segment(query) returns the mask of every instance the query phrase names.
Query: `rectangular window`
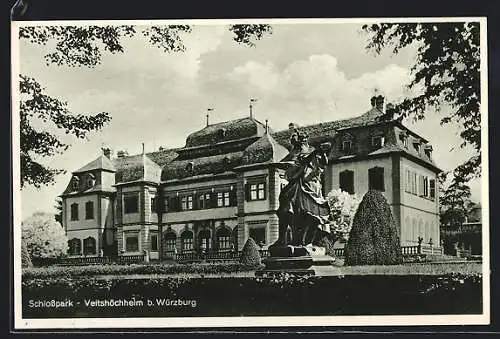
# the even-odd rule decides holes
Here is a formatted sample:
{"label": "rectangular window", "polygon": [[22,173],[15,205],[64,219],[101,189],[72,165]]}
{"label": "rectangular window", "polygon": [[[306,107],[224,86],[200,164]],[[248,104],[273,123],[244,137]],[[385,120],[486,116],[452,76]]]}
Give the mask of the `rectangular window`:
{"label": "rectangular window", "polygon": [[189,196],[187,196],[187,208],[188,210],[192,210],[193,208],[193,196],[191,195]]}
{"label": "rectangular window", "polygon": [[261,200],[265,199],[265,187],[264,183],[259,183],[257,187],[257,199]]}
{"label": "rectangular window", "polygon": [[416,195],[417,193],[417,174],[416,172],[412,172],[412,189],[411,193]]}
{"label": "rectangular window", "polygon": [[136,194],[134,195],[130,195],[124,196],[124,213],[126,214],[133,213],[137,213],[138,211],[138,195]]}
{"label": "rectangular window", "polygon": [[257,184],[253,184],[251,185],[250,186],[250,200],[257,200]]}
{"label": "rectangular window", "polygon": [[78,220],[78,205],[77,203],[73,203],[72,205],[71,203],[71,220],[73,221]]}
{"label": "rectangular window", "polygon": [[344,140],[342,143],[342,151],[345,152],[351,152],[352,148],[352,141],[350,140]]}
{"label": "rectangular window", "polygon": [[245,195],[247,201],[261,200],[265,200],[266,198],[266,183],[264,182],[252,182],[246,184],[246,191]]}
{"label": "rectangular window", "polygon": [[218,192],[217,195],[217,207],[222,207],[223,205],[223,194],[222,192]]}
{"label": "rectangular window", "polygon": [[377,190],[381,191],[385,191],[384,178],[384,168],[380,167],[375,167],[368,170],[369,179],[369,189]]}
{"label": "rectangular window", "polygon": [[224,192],[224,206],[230,206],[230,192]]}
{"label": "rectangular window", "polygon": [[350,194],[354,194],[354,172],[349,170],[346,170],[339,173],[339,186],[341,190],[349,193]]}
{"label": "rectangular window", "polygon": [[406,192],[411,193],[411,171],[407,169],[406,168],[406,173],[405,190]]}
{"label": "rectangular window", "polygon": [[150,201],[151,203],[150,202],[151,208],[151,212],[156,212],[156,199],[155,197],[151,197]]}
{"label": "rectangular window", "polygon": [[429,182],[429,197],[432,199],[434,199],[436,194],[435,180],[434,179],[430,179]]}
{"label": "rectangular window", "polygon": [[94,203],[91,201],[90,201],[85,204],[85,219],[89,220],[90,219],[94,219]]}
{"label": "rectangular window", "polygon": [[419,183],[418,181],[419,187],[419,196],[425,196],[424,187],[424,177],[423,175],[419,175],[418,177]]}
{"label": "rectangular window", "polygon": [[155,231],[151,236],[151,251],[158,251],[158,236]]}
{"label": "rectangular window", "polygon": [[380,148],[384,146],[384,137],[380,135],[377,135],[372,137],[372,147],[376,149]]}
{"label": "rectangular window", "polygon": [[424,197],[428,197],[429,196],[429,192],[428,188],[429,184],[429,179],[426,177],[424,177],[424,181],[423,188],[424,190],[423,195]]}
{"label": "rectangular window", "polygon": [[126,252],[138,252],[139,250],[139,241],[138,234],[136,233],[132,234],[130,234],[126,235],[125,240],[125,248]]}
{"label": "rectangular window", "polygon": [[170,199],[169,197],[165,197],[163,202],[164,206],[164,212],[169,212],[169,199]]}
{"label": "rectangular window", "polygon": [[187,197],[185,196],[183,197],[181,197],[181,210],[183,210],[183,211],[187,209]]}

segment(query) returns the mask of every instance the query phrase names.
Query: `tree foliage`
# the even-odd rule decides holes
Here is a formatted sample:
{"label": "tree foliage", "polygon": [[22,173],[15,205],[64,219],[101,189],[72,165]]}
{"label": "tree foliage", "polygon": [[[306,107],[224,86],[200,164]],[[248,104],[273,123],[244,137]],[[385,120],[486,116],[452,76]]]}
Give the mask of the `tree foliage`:
{"label": "tree foliage", "polygon": [[472,203],[470,199],[471,195],[470,187],[467,185],[463,178],[459,177],[453,177],[449,185],[445,188],[445,183],[446,175],[442,174],[439,178],[441,188],[440,201],[440,223],[443,225],[448,225],[459,226],[465,221],[470,209]]}
{"label": "tree foliage", "polygon": [[454,175],[467,181],[474,177],[479,177],[481,173],[481,136],[480,95],[480,30],[479,23],[467,22],[452,22],[450,23],[382,23],[363,26],[363,30],[368,34],[369,40],[366,48],[378,54],[386,48],[392,48],[392,52],[396,54],[402,49],[409,46],[417,46],[416,58],[411,70],[410,89],[422,89],[416,96],[405,99],[395,105],[394,109],[404,116],[411,116],[417,119],[424,119],[427,108],[431,107],[439,111],[444,102],[451,107],[451,113],[444,115],[441,120],[441,125],[453,122],[461,126],[460,136],[463,141],[459,147],[472,146],[476,154],[455,169]]}
{"label": "tree foliage", "polygon": [[57,258],[66,254],[68,247],[68,240],[63,229],[59,223],[54,220],[54,215],[51,214],[38,212],[26,219],[22,223],[22,241],[25,242],[28,253],[32,259],[49,258]]}
{"label": "tree foliage", "polygon": [[71,134],[79,138],[85,138],[88,132],[101,129],[110,119],[109,114],[104,112],[92,115],[72,114],[67,107],[67,103],[46,95],[44,90],[35,79],[20,75],[20,91],[21,95],[20,110],[20,140],[21,174],[21,188],[27,183],[39,187],[53,182],[56,175],[64,172],[59,169],[54,169],[39,163],[37,157],[49,157],[63,152],[68,149],[69,145],[62,142],[57,136],[46,131],[40,131],[33,124],[41,121],[44,125],[51,124],[62,130],[67,134]]}
{"label": "tree foliage", "polygon": [[252,238],[248,238],[242,250],[242,253],[240,257],[240,263],[250,266],[259,266],[261,263],[261,258],[258,246]]}
{"label": "tree foliage", "polygon": [[55,220],[61,224],[61,225],[63,224],[62,219],[62,214],[63,209],[62,200],[61,198],[57,198],[56,201],[55,208],[57,212],[55,215]]}
{"label": "tree foliage", "polygon": [[360,204],[354,217],[353,224],[345,250],[345,265],[385,265],[398,264],[402,262],[402,255],[400,245],[400,241],[397,228],[389,206],[384,196],[379,191],[369,190],[364,196]]}
{"label": "tree foliage", "polygon": [[28,267],[32,267],[33,265],[29,254],[28,251],[25,239],[22,239],[21,246],[21,264],[23,268]]}
{"label": "tree foliage", "polygon": [[[98,130],[111,120],[109,114],[104,112],[96,114],[73,114],[68,110],[65,102],[47,95],[39,83],[34,79],[20,74],[20,92],[24,98],[21,103],[21,188],[28,183],[37,187],[53,183],[56,175],[65,171],[51,168],[40,163],[37,158],[49,157],[67,150],[69,145],[62,142],[50,132],[35,129],[32,122],[37,119],[47,124],[53,123],[59,129],[83,139],[88,132]],[[104,53],[116,54],[125,52],[123,41],[138,34],[138,27],[130,25],[113,25],[95,26],[40,26],[20,27],[19,38],[34,44],[46,46],[50,49],[44,57],[47,65],[92,68],[100,64]],[[147,38],[150,44],[159,48],[168,53],[185,51],[182,35],[190,33],[192,29],[190,25],[166,25],[144,27],[140,29],[140,33]],[[228,28],[233,34],[234,41],[253,47],[256,41],[272,31],[270,25],[233,25]]]}

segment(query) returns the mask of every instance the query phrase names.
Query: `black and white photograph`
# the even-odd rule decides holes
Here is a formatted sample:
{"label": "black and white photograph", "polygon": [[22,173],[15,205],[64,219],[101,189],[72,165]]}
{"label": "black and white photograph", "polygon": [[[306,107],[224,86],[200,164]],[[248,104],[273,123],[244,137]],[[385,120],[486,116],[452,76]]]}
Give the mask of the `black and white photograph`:
{"label": "black and white photograph", "polygon": [[12,22],[12,110],[14,194],[14,323],[18,329],[243,327],[367,325],[478,325],[490,323],[489,290],[490,286],[488,181],[487,22],[485,17],[418,18],[133,20],[55,21]]}

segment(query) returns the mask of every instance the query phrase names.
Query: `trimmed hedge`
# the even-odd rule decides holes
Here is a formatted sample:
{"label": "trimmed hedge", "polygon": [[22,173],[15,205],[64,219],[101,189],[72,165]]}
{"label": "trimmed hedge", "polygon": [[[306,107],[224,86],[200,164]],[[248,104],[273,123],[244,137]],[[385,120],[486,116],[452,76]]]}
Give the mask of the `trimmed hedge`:
{"label": "trimmed hedge", "polygon": [[190,264],[170,264],[166,265],[156,264],[142,264],[120,265],[99,265],[77,266],[55,266],[40,268],[29,268],[23,269],[22,279],[30,279],[54,277],[86,277],[108,275],[156,274],[211,274],[230,273],[251,271],[255,270],[255,266],[251,266],[238,263],[194,263]]}
{"label": "trimmed hedge", "polygon": [[384,196],[379,191],[369,190],[364,196],[353,219],[353,224],[345,250],[345,265],[388,265],[401,264],[403,260],[397,228],[389,206]]}
{"label": "trimmed hedge", "polygon": [[261,263],[261,258],[258,247],[254,240],[252,238],[248,238],[242,250],[242,253],[240,258],[240,262],[241,264],[253,267],[259,266]]}

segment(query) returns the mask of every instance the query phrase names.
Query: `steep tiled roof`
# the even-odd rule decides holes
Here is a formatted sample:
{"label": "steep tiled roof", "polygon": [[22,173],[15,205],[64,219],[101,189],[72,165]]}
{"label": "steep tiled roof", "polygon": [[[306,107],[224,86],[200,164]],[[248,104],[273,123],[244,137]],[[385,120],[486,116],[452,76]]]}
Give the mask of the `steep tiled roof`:
{"label": "steep tiled roof", "polygon": [[137,155],[118,158],[114,159],[117,170],[115,177],[116,184],[134,181],[138,181],[159,182],[161,174],[161,167],[153,161],[145,154]]}
{"label": "steep tiled roof", "polygon": [[[322,123],[299,127],[297,128],[301,131],[306,132],[309,136],[309,140],[311,144],[321,143],[329,140],[335,137],[339,129],[351,128],[373,124],[381,122],[385,118],[385,114],[381,111],[374,107],[362,115],[352,118]],[[289,140],[294,130],[288,129],[274,133],[273,136],[278,142],[290,150],[291,146]]]}
{"label": "steep tiled roof", "polygon": [[209,125],[204,128],[189,135],[186,141],[186,147],[191,147],[214,144],[220,142],[255,136],[262,136],[265,132],[265,126],[258,121],[250,117],[238,119]]}
{"label": "steep tiled roof", "polygon": [[273,163],[281,161],[288,153],[287,149],[276,141],[269,133],[267,133],[255,142],[246,148],[243,154],[242,164],[247,165],[261,163]]}
{"label": "steep tiled roof", "polygon": [[173,161],[165,166],[162,171],[161,180],[163,181],[175,179],[180,179],[198,175],[220,173],[231,170],[242,163],[243,151],[237,151],[239,152],[234,152],[191,159]]}
{"label": "steep tiled roof", "polygon": [[72,172],[75,173],[81,173],[89,171],[98,170],[116,171],[115,170],[115,168],[111,160],[105,156],[101,154],[98,158],[82,167],[76,171]]}

